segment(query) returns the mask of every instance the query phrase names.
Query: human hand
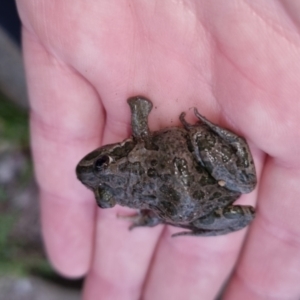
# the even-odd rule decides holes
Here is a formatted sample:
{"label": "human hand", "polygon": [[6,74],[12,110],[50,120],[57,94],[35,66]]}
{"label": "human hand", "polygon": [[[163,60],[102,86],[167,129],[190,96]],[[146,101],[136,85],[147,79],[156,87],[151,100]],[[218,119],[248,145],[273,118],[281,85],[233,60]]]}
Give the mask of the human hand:
{"label": "human hand", "polygon": [[[223,299],[297,299],[300,294],[299,279],[300,259],[299,226],[300,202],[299,168],[300,162],[298,151],[300,145],[299,122],[300,108],[298,104],[300,67],[299,52],[299,5],[295,2],[229,1],[225,2],[197,1],[88,1],[54,0],[48,1],[18,0],[18,7],[24,27],[24,52],[32,111],[31,117],[32,143],[37,178],[40,188],[41,207],[43,231],[49,257],[58,271],[67,276],[73,277],[87,275],[84,293],[84,300],[105,299],[213,299],[232,271],[232,275]],[[178,117],[180,113],[194,106],[209,119],[243,136],[249,141],[256,164],[259,186],[255,191],[240,198],[238,202],[249,205],[257,203],[257,216],[250,228],[246,239],[244,230],[224,236],[209,238],[186,237],[170,238],[179,229],[170,227],[139,228],[129,232],[127,223],[117,219],[115,215],[128,213],[128,209],[118,207],[107,210],[97,209],[92,194],[75,179],[75,166],[81,157],[100,145],[120,141],[130,135],[130,113],[125,99],[138,94],[148,96],[159,108],[151,113],[149,121],[151,130],[156,130],[169,126],[179,125]]]}

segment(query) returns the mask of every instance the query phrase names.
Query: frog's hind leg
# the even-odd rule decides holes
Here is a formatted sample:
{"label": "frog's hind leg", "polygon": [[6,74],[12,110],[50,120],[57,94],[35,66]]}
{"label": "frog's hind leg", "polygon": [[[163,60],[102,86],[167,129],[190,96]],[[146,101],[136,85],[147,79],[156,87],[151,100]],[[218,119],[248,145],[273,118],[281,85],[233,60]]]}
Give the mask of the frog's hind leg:
{"label": "frog's hind leg", "polygon": [[141,142],[144,142],[144,147],[148,150],[158,150],[158,146],[152,143],[151,134],[149,130],[148,123],[148,116],[152,109],[153,105],[151,101],[141,96],[136,96],[128,99],[127,101],[130,107],[131,111],[131,116],[132,134],[135,139]]}
{"label": "frog's hind leg", "polygon": [[251,206],[230,205],[224,208],[221,208],[212,213],[207,216],[200,218],[196,220],[188,226],[181,226],[191,230],[192,231],[186,231],[173,234],[172,237],[179,236],[187,235],[194,236],[213,236],[222,235],[239,230],[243,228],[249,224],[255,217],[255,213],[254,208]]}
{"label": "frog's hind leg", "polygon": [[[217,180],[227,188],[242,193],[249,193],[255,188],[257,181],[255,168],[252,156],[249,148],[244,138],[237,135],[232,132],[214,124],[208,120],[198,112],[196,108],[194,110],[195,116],[229,146],[226,147],[232,147],[234,155],[226,154],[228,153],[224,144],[223,149],[223,160],[227,161],[222,165],[213,167],[212,176]],[[199,156],[202,162],[205,166],[209,168],[211,156],[202,150]],[[224,176],[224,180],[220,177]]]}
{"label": "frog's hind leg", "polygon": [[141,96],[136,96],[128,99],[127,101],[130,107],[131,111],[131,118],[132,132],[134,137],[138,139],[142,139],[142,140],[148,137],[149,135],[148,120],[148,116],[151,111],[153,106],[151,101]]}
{"label": "frog's hind leg", "polygon": [[141,210],[139,210],[137,214],[133,215],[134,216],[124,217],[123,216],[121,217],[129,220],[133,222],[132,223],[129,228],[130,230],[136,227],[153,227],[159,224],[163,223],[151,210],[143,209]]}

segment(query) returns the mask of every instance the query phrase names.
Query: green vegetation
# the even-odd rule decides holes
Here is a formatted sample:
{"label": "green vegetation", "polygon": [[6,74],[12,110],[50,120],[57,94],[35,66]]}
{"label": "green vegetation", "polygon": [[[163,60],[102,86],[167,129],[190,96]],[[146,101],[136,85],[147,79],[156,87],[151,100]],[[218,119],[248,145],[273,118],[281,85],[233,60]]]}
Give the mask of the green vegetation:
{"label": "green vegetation", "polygon": [[37,252],[35,253],[31,250],[27,251],[22,242],[14,239],[10,236],[13,226],[17,220],[17,216],[12,213],[7,212],[6,214],[1,214],[0,219],[0,276],[6,275],[25,276],[33,271],[36,273],[43,273],[41,274],[52,272],[50,266],[41,254]]}
{"label": "green vegetation", "polygon": [[27,112],[21,109],[14,104],[10,101],[0,92],[0,144],[6,141],[15,146],[27,147],[29,143],[28,116]]}
{"label": "green vegetation", "polygon": [[6,98],[0,91],[0,164],[6,161],[8,157],[22,157],[23,159],[20,169],[14,177],[12,181],[4,184],[0,182],[0,276],[8,275],[23,276],[34,273],[44,276],[50,276],[53,272],[49,264],[45,258],[42,249],[37,249],[22,237],[13,235],[12,233],[22,212],[12,204],[12,197],[17,193],[21,194],[25,190],[32,179],[33,174],[29,151],[29,136],[28,113],[21,109]]}

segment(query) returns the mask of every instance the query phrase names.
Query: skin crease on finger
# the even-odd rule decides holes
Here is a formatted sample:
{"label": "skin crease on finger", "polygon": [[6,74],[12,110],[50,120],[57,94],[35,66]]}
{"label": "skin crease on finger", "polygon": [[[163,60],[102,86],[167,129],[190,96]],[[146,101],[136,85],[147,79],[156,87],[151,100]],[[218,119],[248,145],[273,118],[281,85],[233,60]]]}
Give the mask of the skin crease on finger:
{"label": "skin crease on finger", "polygon": [[[16,2],[24,27],[24,51],[28,84],[32,110],[32,143],[36,174],[41,190],[41,204],[43,228],[48,254],[58,271],[68,276],[88,274],[83,294],[85,300],[104,299],[200,299],[213,299],[238,260],[223,299],[300,299],[299,279],[300,245],[299,217],[300,209],[298,184],[300,160],[298,152],[300,142],[299,123],[300,105],[298,100],[300,71],[299,5],[294,1],[186,1],[119,1],[21,0]],[[257,199],[257,214],[238,258],[246,230],[214,238],[169,238],[173,228],[137,229],[128,233],[128,224],[116,218],[116,213],[129,213],[126,209],[95,210],[93,197],[75,178],[74,167],[81,157],[101,144],[116,142],[128,137],[130,117],[126,98],[140,93],[153,100],[154,110],[149,120],[151,131],[178,124],[178,114],[194,106],[210,120],[243,136],[249,141],[260,180],[258,188],[251,194],[242,196],[239,203],[253,205]]]}

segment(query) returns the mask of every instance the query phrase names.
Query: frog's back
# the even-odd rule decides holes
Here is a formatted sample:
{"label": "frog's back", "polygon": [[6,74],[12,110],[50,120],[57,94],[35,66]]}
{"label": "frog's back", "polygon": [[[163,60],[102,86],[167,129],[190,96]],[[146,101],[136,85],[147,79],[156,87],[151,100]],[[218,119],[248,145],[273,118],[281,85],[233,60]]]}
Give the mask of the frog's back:
{"label": "frog's back", "polygon": [[166,221],[182,223],[189,222],[211,212],[217,207],[223,207],[224,203],[233,202],[240,195],[235,192],[231,192],[226,189],[219,186],[216,180],[210,176],[206,170],[196,162],[188,135],[183,128],[169,128],[152,134],[150,142],[143,145],[138,143],[127,159],[132,163],[139,163],[144,172],[140,175],[138,180],[131,174],[129,174],[128,190],[127,197],[132,199],[131,207],[135,207],[135,203],[139,203],[137,208],[151,209]]}

